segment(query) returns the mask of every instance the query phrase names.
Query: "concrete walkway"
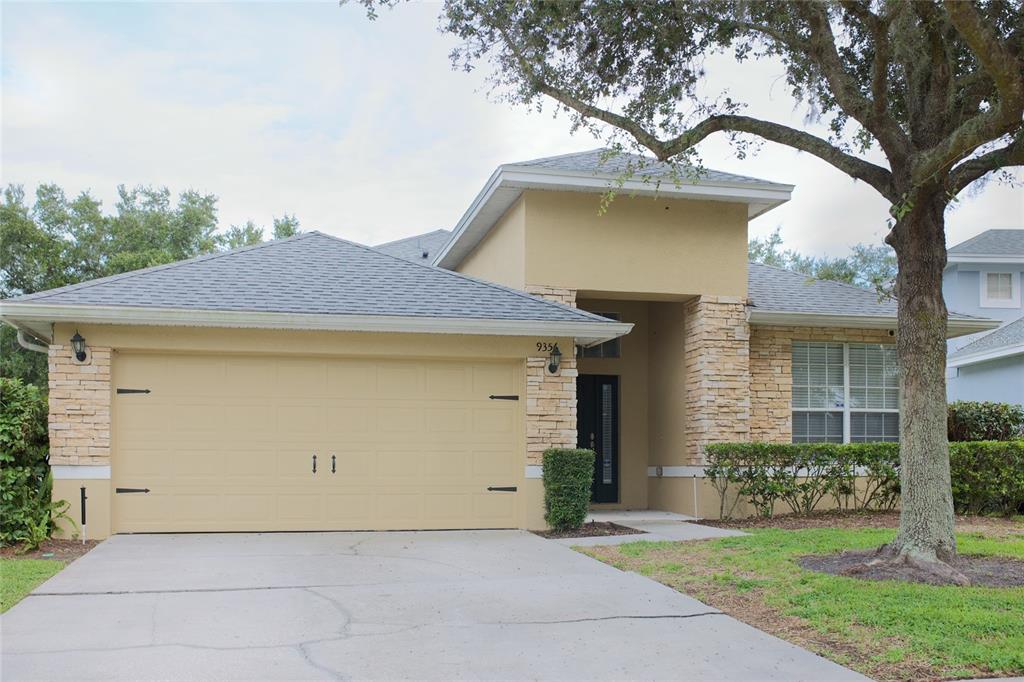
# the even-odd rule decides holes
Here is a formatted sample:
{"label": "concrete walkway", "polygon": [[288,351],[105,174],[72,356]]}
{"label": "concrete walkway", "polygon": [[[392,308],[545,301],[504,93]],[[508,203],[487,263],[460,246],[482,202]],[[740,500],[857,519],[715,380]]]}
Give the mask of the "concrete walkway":
{"label": "concrete walkway", "polygon": [[611,522],[641,531],[634,535],[621,535],[558,539],[553,541],[560,544],[579,547],[617,545],[641,541],[651,542],[700,540],[747,535],[741,531],[711,527],[692,522],[697,518],[671,512],[638,510],[640,511],[591,511],[588,515],[587,522]]}
{"label": "concrete walkway", "polygon": [[863,680],[859,675],[744,624],[654,581],[601,564],[557,544],[518,530],[468,532],[235,534],[114,536],[68,567],[2,617],[3,680],[300,679],[602,679]]}

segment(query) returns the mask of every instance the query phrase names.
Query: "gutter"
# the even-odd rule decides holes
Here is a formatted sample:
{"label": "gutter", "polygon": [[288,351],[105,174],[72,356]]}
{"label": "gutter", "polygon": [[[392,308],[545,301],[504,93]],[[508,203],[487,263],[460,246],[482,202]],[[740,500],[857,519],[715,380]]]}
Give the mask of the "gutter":
{"label": "gutter", "polygon": [[947,362],[947,367],[954,368],[971,365],[1020,354],[1024,354],[1024,344],[1015,344],[1015,345],[984,351],[975,352],[958,356],[950,357]]}
{"label": "gutter", "polygon": [[64,322],[131,325],[136,326],[175,326],[375,332],[423,333],[510,336],[539,336],[574,337],[583,345],[594,345],[628,334],[633,327],[632,323],[589,321],[502,320],[492,319],[290,313],[116,306],[64,305],[0,302],[0,319],[21,330],[27,321]]}
{"label": "gutter", "polygon": [[[814,313],[801,313],[750,309],[748,320],[751,324],[773,326],[845,327],[865,329],[883,329],[895,331],[898,319],[894,316],[837,315]],[[954,337],[998,328],[1001,324],[999,320],[981,319],[962,319],[950,318],[947,323],[947,337]]]}
{"label": "gutter", "polygon": [[27,337],[26,333],[23,329],[17,328],[17,343],[23,348],[27,350],[41,353],[48,354],[49,350],[48,346],[43,345],[31,342]]}

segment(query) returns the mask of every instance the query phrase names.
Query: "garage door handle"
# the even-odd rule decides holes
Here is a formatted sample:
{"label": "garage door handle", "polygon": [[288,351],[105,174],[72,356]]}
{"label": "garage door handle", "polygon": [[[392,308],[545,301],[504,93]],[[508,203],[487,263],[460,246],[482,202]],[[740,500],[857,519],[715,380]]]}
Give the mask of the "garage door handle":
{"label": "garage door handle", "polygon": [[331,468],[332,474],[336,473],[336,456],[332,454],[331,459]]}
{"label": "garage door handle", "polygon": [[312,460],[312,472],[314,475],[317,471],[317,456],[313,453]]}
{"label": "garage door handle", "polygon": [[487,489],[488,491],[503,492],[517,492],[517,486],[489,486]]}

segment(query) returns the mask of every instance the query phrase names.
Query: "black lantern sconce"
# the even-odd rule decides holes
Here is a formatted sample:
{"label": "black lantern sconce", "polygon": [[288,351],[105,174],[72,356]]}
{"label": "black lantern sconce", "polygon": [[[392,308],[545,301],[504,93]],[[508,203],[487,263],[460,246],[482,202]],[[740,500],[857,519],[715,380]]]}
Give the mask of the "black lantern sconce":
{"label": "black lantern sconce", "polygon": [[76,332],[70,340],[75,357],[79,362],[83,362],[86,360],[87,356],[85,340],[76,329]]}
{"label": "black lantern sconce", "polygon": [[556,343],[550,351],[548,369],[549,373],[556,374],[560,366],[562,354]]}

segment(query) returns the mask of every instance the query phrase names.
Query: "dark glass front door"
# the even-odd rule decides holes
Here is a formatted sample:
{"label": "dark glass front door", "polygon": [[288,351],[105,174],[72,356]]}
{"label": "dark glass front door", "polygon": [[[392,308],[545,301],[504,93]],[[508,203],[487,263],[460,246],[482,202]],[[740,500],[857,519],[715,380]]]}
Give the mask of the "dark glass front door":
{"label": "dark glass front door", "polygon": [[614,503],[619,501],[619,405],[618,401],[619,377],[607,375],[580,375],[577,381],[577,411],[578,447],[595,450],[595,466],[592,493],[592,503]]}

